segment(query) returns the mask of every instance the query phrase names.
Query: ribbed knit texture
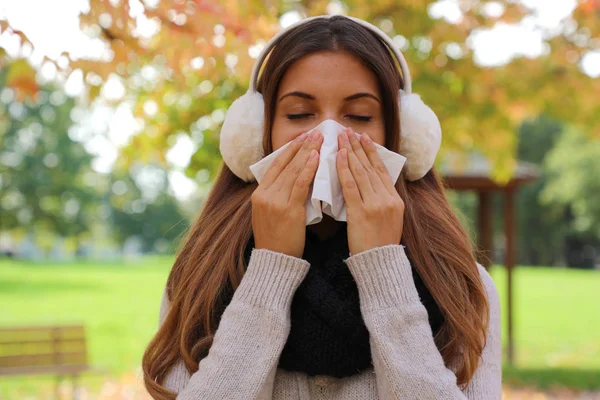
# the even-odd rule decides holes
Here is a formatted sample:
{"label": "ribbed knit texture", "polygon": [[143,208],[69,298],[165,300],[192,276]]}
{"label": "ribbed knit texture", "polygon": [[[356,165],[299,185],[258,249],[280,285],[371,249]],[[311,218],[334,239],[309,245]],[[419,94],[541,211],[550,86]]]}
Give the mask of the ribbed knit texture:
{"label": "ribbed knit texture", "polygon": [[[500,308],[497,291],[492,279],[484,268],[478,267],[490,304],[490,325],[481,361],[470,384],[463,390],[457,387],[455,374],[446,367],[435,345],[426,309],[419,300],[411,274],[411,266],[401,245],[390,245],[369,250],[352,256],[345,260],[358,285],[362,315],[369,332],[374,367],[357,375],[339,379],[308,376],[304,373],[277,370],[277,363],[290,329],[289,307],[293,294],[309,269],[306,261],[266,250],[253,250],[246,274],[223,315],[208,356],[200,361],[199,370],[190,377],[181,361],[172,369],[163,385],[179,394],[177,399],[229,399],[300,400],[319,399],[323,400],[432,399],[465,399],[490,400],[501,399],[501,367]],[[163,295],[160,320],[162,321],[168,307],[168,299]]]}
{"label": "ribbed knit texture", "polygon": [[399,306],[403,304],[419,301],[418,293],[414,285],[406,285],[407,281],[412,282],[413,278],[410,264],[406,256],[402,245],[388,245],[363,252],[352,256],[345,261],[356,281],[364,283],[358,287],[362,303],[360,309],[367,310]]}
{"label": "ribbed knit texture", "polygon": [[[307,226],[305,242],[302,258],[311,264],[308,272],[294,293],[290,308],[291,326],[287,340],[280,356],[277,369],[292,372],[301,372],[311,376],[321,376],[321,379],[341,378],[353,376],[373,367],[371,356],[369,332],[364,322],[361,311],[358,287],[352,273],[344,261],[349,258],[348,233],[346,224],[340,224],[336,232],[322,239]],[[410,279],[414,279],[415,286],[421,301],[427,310],[430,325],[435,335],[444,323],[444,318],[438,306],[417,272],[413,269]],[[234,291],[229,285],[221,297],[222,301],[215,309],[215,316],[219,319],[231,300]],[[244,252],[244,263],[248,265],[255,245],[254,238],[250,237]]]}
{"label": "ribbed knit texture", "polygon": [[310,266],[307,261],[284,254],[264,249],[253,249],[251,257],[252,263],[249,264],[243,279],[253,284],[240,284],[234,295],[241,301],[256,306],[277,310],[288,310],[295,291],[304,278]]}

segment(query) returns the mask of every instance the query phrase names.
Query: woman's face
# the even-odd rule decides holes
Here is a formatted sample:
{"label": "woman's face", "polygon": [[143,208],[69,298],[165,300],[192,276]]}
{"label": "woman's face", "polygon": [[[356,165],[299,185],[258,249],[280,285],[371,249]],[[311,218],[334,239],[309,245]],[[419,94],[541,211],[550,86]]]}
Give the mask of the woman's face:
{"label": "woman's face", "polygon": [[346,52],[336,52],[322,51],[305,56],[293,63],[287,70],[280,83],[277,97],[271,137],[273,151],[283,146],[297,136],[315,127],[324,120],[331,119],[347,127],[351,127],[357,133],[368,133],[372,140],[380,145],[384,145],[385,135],[381,101],[377,79],[373,72],[362,64],[360,59]]}

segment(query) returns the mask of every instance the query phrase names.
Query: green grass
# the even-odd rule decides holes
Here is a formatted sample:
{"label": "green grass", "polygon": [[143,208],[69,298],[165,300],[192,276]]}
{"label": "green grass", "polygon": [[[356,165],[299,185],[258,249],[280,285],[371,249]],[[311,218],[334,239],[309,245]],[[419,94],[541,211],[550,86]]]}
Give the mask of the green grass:
{"label": "green grass", "polygon": [[[90,360],[93,365],[103,366],[116,375],[138,368],[143,350],[157,326],[160,298],[172,262],[172,258],[147,258],[138,261],[107,263],[82,262],[62,265],[52,264],[38,264],[0,260],[0,326],[35,324],[85,323],[89,339]],[[515,273],[515,316],[516,368],[505,368],[504,375],[507,382],[544,388],[556,385],[565,385],[576,388],[600,388],[600,275],[599,271],[587,271],[541,268],[518,268]],[[39,379],[24,378],[19,380],[0,378],[0,398],[18,385],[36,385]],[[501,296],[502,306],[505,306],[505,276],[503,268],[493,267],[492,272]]]}
{"label": "green grass", "polygon": [[[585,270],[531,267],[518,267],[513,274],[513,283],[515,358],[515,366],[504,368],[504,382],[520,385],[531,385],[541,388],[548,388],[554,385],[583,389],[600,388],[600,271]],[[500,293],[503,319],[503,343],[507,340],[506,283],[505,268],[493,267],[491,272]]]}
{"label": "green grass", "polygon": [[[83,323],[86,328],[91,364],[105,368],[115,376],[138,367],[144,349],[157,327],[160,299],[172,262],[171,258],[146,258],[137,261],[110,263],[99,263],[85,262],[62,265],[52,264],[35,264],[24,262],[0,261],[0,326],[53,324],[58,323]],[[16,398],[5,393],[15,393],[16,386],[20,386],[20,393],[32,394],[36,386],[48,383],[41,379],[0,377],[0,398]]]}

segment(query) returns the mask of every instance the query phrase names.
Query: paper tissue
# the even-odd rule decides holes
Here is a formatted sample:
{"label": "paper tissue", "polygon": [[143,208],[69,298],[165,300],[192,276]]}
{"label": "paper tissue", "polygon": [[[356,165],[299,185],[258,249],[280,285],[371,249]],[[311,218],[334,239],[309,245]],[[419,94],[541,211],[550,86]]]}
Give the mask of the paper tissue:
{"label": "paper tissue", "polygon": [[[319,165],[309,191],[306,202],[306,225],[316,224],[322,220],[324,213],[339,221],[346,221],[346,204],[344,200],[342,189],[337,172],[336,161],[338,149],[338,134],[347,128],[333,120],[325,120],[308,132],[319,129],[324,139],[320,150]],[[407,158],[378,144],[374,143],[378,153],[395,184]],[[259,184],[273,161],[291,143],[288,143],[249,167]]]}

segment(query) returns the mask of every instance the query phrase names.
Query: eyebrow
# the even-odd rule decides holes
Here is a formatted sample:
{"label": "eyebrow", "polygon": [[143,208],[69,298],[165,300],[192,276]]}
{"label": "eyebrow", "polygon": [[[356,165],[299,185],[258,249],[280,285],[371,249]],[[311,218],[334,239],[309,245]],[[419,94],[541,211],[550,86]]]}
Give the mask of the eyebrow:
{"label": "eyebrow", "polygon": [[[381,103],[378,97],[370,93],[366,92],[361,92],[348,96],[343,99],[345,101],[350,101],[365,97],[373,99],[379,103]],[[280,97],[278,101],[282,101],[285,97],[293,96],[302,98],[310,100],[317,100],[314,96],[304,92],[296,91],[286,93],[286,94]]]}

